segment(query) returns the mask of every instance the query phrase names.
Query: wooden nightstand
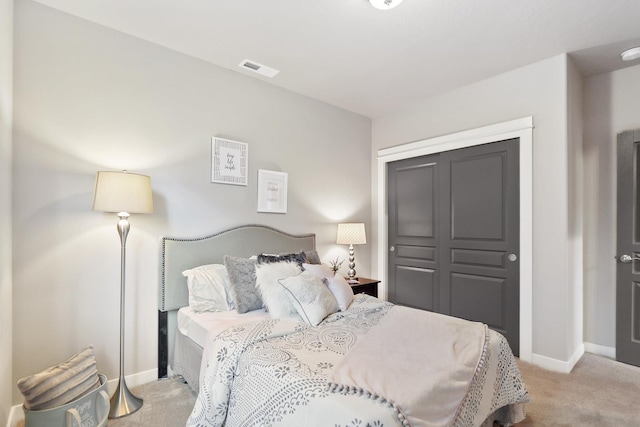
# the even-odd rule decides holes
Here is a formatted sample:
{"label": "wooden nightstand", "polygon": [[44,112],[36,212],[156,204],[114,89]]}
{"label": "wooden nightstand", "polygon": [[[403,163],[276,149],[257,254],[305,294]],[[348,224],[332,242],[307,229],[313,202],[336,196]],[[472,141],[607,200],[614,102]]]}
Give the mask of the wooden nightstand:
{"label": "wooden nightstand", "polygon": [[369,278],[357,277],[358,283],[349,283],[353,290],[354,294],[364,293],[377,298],[378,294],[378,285],[380,282],[380,280],[370,279]]}

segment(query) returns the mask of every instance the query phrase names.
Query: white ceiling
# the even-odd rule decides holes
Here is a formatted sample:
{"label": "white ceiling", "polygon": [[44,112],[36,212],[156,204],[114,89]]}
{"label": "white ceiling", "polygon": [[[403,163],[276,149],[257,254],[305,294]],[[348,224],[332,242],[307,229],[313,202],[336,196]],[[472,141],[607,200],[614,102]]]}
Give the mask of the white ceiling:
{"label": "white ceiling", "polygon": [[[260,79],[281,87],[372,118],[393,112],[425,98],[564,53],[570,53],[585,76],[640,64],[640,60],[624,64],[618,55],[625,48],[640,45],[640,0],[406,0],[394,9],[383,11],[375,9],[363,0],[36,0],[43,4],[204,60]],[[238,68],[238,64],[246,58],[279,70],[279,74],[270,79]]]}

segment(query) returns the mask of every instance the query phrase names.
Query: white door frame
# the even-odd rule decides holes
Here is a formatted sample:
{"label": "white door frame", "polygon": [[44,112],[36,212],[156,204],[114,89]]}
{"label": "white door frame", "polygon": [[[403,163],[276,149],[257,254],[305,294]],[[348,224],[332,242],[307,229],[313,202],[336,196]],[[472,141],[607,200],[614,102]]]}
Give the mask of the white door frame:
{"label": "white door frame", "polygon": [[470,130],[378,150],[377,160],[378,214],[378,243],[377,247],[378,267],[377,276],[382,280],[380,292],[382,298],[386,300],[388,296],[388,246],[387,235],[388,229],[387,194],[386,188],[387,178],[387,163],[399,160],[490,143],[519,137],[520,150],[519,157],[520,179],[520,247],[519,251],[520,267],[520,341],[519,358],[528,362],[532,362],[532,341],[533,329],[532,306],[533,262],[533,158],[532,150],[533,134],[533,116],[523,118]]}

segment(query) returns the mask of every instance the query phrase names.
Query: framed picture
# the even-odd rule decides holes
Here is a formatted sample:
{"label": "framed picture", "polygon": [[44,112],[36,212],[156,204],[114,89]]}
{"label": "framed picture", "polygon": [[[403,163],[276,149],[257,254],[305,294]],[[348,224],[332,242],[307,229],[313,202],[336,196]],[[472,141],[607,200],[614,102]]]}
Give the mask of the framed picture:
{"label": "framed picture", "polygon": [[287,194],[288,174],[284,172],[271,171],[259,169],[258,172],[258,212],[279,213],[287,213]]}
{"label": "framed picture", "polygon": [[211,183],[220,183],[236,185],[247,185],[248,158],[248,144],[240,142],[216,137],[212,137],[211,146],[212,155],[211,178]]}

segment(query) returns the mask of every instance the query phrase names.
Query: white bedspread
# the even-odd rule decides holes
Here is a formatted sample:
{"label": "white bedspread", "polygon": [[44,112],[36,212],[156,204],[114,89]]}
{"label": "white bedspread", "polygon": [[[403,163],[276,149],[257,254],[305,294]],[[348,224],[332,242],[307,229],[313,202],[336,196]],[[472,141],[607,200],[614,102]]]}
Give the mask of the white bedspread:
{"label": "white bedspread", "polygon": [[[387,404],[385,399],[373,399],[365,394],[338,394],[329,391],[329,375],[368,333],[375,333],[377,326],[388,313],[400,307],[360,294],[346,312],[333,314],[317,327],[310,327],[297,318],[275,319],[233,327],[221,333],[205,347],[199,395],[187,426],[323,426],[339,427],[356,426],[386,427],[410,424],[411,417],[403,419],[396,408]],[[513,356],[503,336],[490,331],[488,343],[481,343],[480,353],[484,353],[485,363],[479,363],[473,368],[461,400],[452,404],[444,417],[457,426],[481,426],[494,412],[503,425],[519,421],[524,415],[522,403],[529,400]],[[430,349],[428,358],[435,360],[451,353],[434,342]],[[376,368],[391,376],[398,365],[391,361]],[[411,371],[411,367],[402,364],[401,369]],[[423,363],[427,359],[416,358],[416,363]],[[384,346],[379,357],[385,357]],[[402,408],[410,413],[414,408]]]}
{"label": "white bedspread", "polygon": [[232,326],[236,326],[241,324],[270,319],[270,315],[263,309],[255,310],[242,314],[238,314],[236,310],[232,310],[223,312],[195,312],[188,306],[179,309],[177,317],[178,330],[185,336],[189,338],[202,347],[206,347],[207,337],[212,340],[218,334]]}
{"label": "white bedspread", "polygon": [[329,377],[331,391],[344,394],[365,393],[373,399],[384,399],[388,405],[397,407],[400,417],[414,427],[445,427],[452,424],[462,401],[467,392],[479,365],[484,359],[488,342],[488,328],[483,324],[425,311],[396,306],[381,320],[379,325],[364,336],[333,370]]}

